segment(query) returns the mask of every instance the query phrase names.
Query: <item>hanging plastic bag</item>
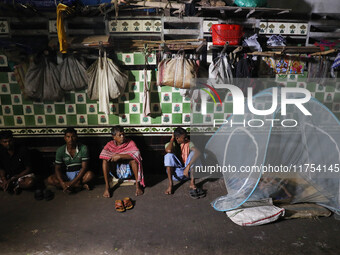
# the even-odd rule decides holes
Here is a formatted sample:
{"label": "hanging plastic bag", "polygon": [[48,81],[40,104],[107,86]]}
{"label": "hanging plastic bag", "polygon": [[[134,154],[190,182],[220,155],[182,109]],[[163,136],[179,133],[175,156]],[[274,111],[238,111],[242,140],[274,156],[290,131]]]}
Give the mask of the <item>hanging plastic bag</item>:
{"label": "hanging plastic bag", "polygon": [[233,80],[233,77],[231,67],[225,54],[221,54],[210,64],[209,69],[209,79],[216,79],[216,83],[225,84],[232,84]]}
{"label": "hanging plastic bag", "polygon": [[36,64],[32,56],[30,60],[30,64],[25,76],[24,83],[25,89],[25,93],[29,98],[41,100],[43,96],[44,68],[43,63],[42,61],[37,63]]}
{"label": "hanging plastic bag", "polygon": [[60,86],[60,73],[58,67],[53,63],[47,60],[47,58],[44,58],[46,69],[45,67],[44,77],[43,96],[43,100],[47,100],[58,101],[62,99],[64,94]]}
{"label": "hanging plastic bag", "polygon": [[83,89],[88,86],[87,85],[88,81],[87,82],[86,69],[86,63],[83,61],[81,62],[72,55],[71,56],[67,56],[63,61],[60,68],[60,75],[61,73],[60,84],[61,88],[66,91],[77,90]]}
{"label": "hanging plastic bag", "polygon": [[63,92],[60,86],[60,74],[59,70],[55,64],[50,61],[44,56],[42,60],[36,61],[31,61],[29,69],[27,71],[25,78],[25,94],[29,97],[34,99],[45,100],[57,101],[63,99]]}
{"label": "hanging plastic bag", "polygon": [[109,115],[109,100],[118,98],[119,96],[123,94],[128,80],[128,76],[119,70],[119,68],[115,65],[111,59],[107,58],[105,51],[103,58],[100,50],[99,52],[99,59],[94,62],[87,71],[87,74],[89,82],[87,93],[88,97],[92,100],[99,100],[99,111]]}
{"label": "hanging plastic bag", "polygon": [[179,88],[189,89],[191,84],[191,79],[197,78],[197,74],[199,66],[195,60],[187,59],[184,56],[184,54],[180,54],[175,57],[176,58],[163,60],[159,63],[158,68],[157,85],[160,86],[164,85]]}
{"label": "hanging plastic bag", "polygon": [[[258,39],[258,35],[256,34],[253,35],[249,37],[244,39],[243,44],[243,46],[248,46],[251,51],[255,51],[262,52],[262,48],[260,44],[257,39]],[[257,60],[257,56],[253,56],[252,58],[255,62]]]}

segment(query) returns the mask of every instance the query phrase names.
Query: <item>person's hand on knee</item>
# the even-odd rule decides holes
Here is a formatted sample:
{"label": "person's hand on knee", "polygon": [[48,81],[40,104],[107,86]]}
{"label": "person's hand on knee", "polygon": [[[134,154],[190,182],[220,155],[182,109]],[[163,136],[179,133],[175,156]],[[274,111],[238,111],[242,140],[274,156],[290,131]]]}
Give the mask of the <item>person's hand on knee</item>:
{"label": "person's hand on knee", "polygon": [[190,165],[187,165],[184,170],[183,173],[183,175],[187,177],[188,179],[189,177]]}

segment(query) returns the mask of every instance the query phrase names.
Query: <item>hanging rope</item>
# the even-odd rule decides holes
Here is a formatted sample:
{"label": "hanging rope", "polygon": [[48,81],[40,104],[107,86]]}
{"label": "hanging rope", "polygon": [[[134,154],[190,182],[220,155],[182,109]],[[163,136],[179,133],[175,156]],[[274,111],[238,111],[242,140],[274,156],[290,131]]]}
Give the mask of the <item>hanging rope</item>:
{"label": "hanging rope", "polygon": [[144,78],[144,89],[143,108],[143,112],[144,116],[150,116],[151,112],[150,101],[150,83],[149,85],[147,74],[149,65],[148,58],[151,53],[151,51],[148,47],[147,44],[144,44],[144,47],[142,51],[143,54],[145,59]]}

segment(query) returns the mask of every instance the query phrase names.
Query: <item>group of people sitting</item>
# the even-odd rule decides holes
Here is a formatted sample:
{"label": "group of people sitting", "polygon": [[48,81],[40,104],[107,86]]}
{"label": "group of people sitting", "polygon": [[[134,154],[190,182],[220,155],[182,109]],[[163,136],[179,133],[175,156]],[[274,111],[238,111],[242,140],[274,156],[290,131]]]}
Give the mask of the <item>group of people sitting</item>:
{"label": "group of people sitting", "polygon": [[[38,199],[44,199],[49,200],[53,198],[53,193],[48,187],[54,186],[62,190],[67,193],[73,193],[84,189],[91,190],[95,176],[94,172],[89,169],[89,154],[88,147],[78,141],[77,131],[73,128],[67,128],[64,133],[65,144],[57,149],[56,153],[54,174],[50,175],[44,182],[46,189],[36,189],[35,196]],[[102,169],[105,182],[105,186],[103,197],[108,198],[112,196],[110,189],[110,178],[116,176],[121,179],[135,178],[136,196],[142,195],[145,186],[144,179],[141,153],[134,141],[126,137],[122,126],[114,126],[111,130],[112,140],[105,145],[99,156],[102,161]],[[0,131],[0,189],[17,194],[23,189],[33,189],[39,186],[39,181],[32,169],[32,164],[30,155],[27,148],[14,140],[12,131],[8,130]],[[190,178],[190,196],[194,198],[199,198],[205,195],[204,191],[196,187],[192,169],[195,161],[199,158],[200,152],[189,139],[185,129],[178,127],[174,131],[170,140],[165,146],[166,154],[164,158],[164,164],[168,178],[168,186],[165,192],[168,195],[173,194],[173,180],[183,181]]]}

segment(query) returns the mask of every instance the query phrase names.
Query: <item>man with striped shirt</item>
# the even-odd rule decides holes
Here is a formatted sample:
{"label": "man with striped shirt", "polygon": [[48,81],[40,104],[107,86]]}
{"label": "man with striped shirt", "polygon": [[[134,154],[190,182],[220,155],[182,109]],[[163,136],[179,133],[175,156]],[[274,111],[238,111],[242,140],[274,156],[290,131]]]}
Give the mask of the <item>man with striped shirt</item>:
{"label": "man with striped shirt", "polygon": [[90,189],[89,183],[94,179],[94,173],[88,170],[88,164],[89,158],[87,146],[77,142],[77,131],[73,128],[66,128],[64,135],[64,139],[66,144],[58,148],[56,153],[55,168],[55,174],[48,177],[47,182],[49,184],[63,189],[63,191],[68,193],[83,189],[84,188],[88,190]]}

